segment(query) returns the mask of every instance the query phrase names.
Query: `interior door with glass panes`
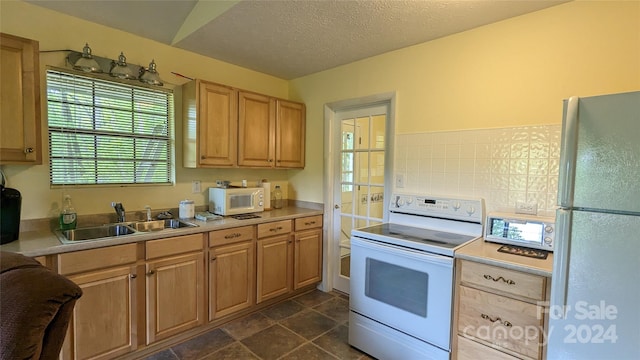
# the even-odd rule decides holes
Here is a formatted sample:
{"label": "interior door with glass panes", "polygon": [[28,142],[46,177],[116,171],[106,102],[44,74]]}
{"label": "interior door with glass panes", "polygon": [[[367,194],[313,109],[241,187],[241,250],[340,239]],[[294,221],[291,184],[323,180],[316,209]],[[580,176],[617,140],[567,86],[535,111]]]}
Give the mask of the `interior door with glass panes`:
{"label": "interior door with glass panes", "polygon": [[339,157],[339,161],[333,162],[340,168],[335,170],[335,174],[339,174],[334,181],[334,201],[335,207],[333,236],[335,257],[332,262],[334,266],[333,288],[349,294],[350,259],[350,235],[352,229],[378,224],[384,221],[385,207],[385,174],[387,106],[378,105],[349,111],[340,111],[336,113],[336,119],[340,125],[335,127],[340,131],[335,142],[340,147],[334,152]]}

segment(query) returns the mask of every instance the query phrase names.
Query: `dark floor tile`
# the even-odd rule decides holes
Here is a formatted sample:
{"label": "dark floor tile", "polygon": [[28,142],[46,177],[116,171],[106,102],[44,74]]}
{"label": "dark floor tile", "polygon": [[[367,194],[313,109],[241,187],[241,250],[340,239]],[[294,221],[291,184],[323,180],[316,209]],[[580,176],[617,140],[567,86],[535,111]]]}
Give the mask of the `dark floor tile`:
{"label": "dark floor tile", "polygon": [[242,340],[242,344],[262,359],[267,360],[274,360],[289,352],[304,343],[304,339],[281,326],[276,324],[249,337]]}
{"label": "dark floor tile", "polygon": [[269,318],[277,321],[284,319],[297,313],[305,309],[302,305],[292,300],[288,300],[270,307],[260,312]]}
{"label": "dark floor tile", "polygon": [[180,360],[185,360],[198,359],[204,356],[212,353],[230,344],[234,341],[233,338],[220,329],[215,329],[185,342],[175,346],[172,348],[174,352]]}
{"label": "dark floor tile", "polygon": [[323,314],[332,318],[340,323],[347,323],[349,316],[349,301],[339,297],[334,298],[314,307],[313,309]]}
{"label": "dark floor tile", "polygon": [[175,355],[171,349],[167,349],[157,353],[145,358],[145,360],[179,360],[177,356]]}
{"label": "dark floor tile", "polygon": [[223,326],[224,330],[237,340],[240,340],[256,333],[272,325],[275,322],[261,313],[254,313]]}
{"label": "dark floor tile", "polygon": [[330,293],[337,297],[339,297],[348,301],[349,299],[349,295],[339,291],[335,290],[334,290],[330,292]]}
{"label": "dark floor tile", "polygon": [[282,357],[281,360],[336,360],[337,358],[314,345],[310,343],[308,343],[288,354]]}
{"label": "dark floor tile", "polygon": [[348,343],[348,326],[341,325],[325,334],[314,340],[313,343],[317,345],[324,350],[336,356],[340,359],[359,359],[364,353],[352,347]]}
{"label": "dark floor tile", "polygon": [[302,304],[309,307],[315,306],[321,303],[331,299],[335,296],[330,293],[324,292],[316,289],[308,293],[299,296],[294,298],[293,300]]}
{"label": "dark floor tile", "polygon": [[200,360],[260,360],[244,346],[239,342],[234,342],[234,343],[203,358]]}
{"label": "dark floor tile", "polygon": [[280,322],[280,324],[286,327],[309,340],[314,338],[326,332],[336,326],[338,322],[312,310],[306,310],[306,311],[299,313]]}

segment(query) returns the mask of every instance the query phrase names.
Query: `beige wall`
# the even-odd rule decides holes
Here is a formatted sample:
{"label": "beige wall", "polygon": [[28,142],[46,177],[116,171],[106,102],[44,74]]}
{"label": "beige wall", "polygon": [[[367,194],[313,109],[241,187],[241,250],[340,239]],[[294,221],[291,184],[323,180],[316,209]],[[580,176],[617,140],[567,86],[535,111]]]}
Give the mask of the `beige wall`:
{"label": "beige wall", "polygon": [[[322,183],[324,154],[323,145],[323,107],[325,103],[392,91],[396,91],[396,134],[560,123],[561,100],[572,95],[591,95],[640,89],[640,3],[636,1],[577,1],[360,61],[289,82],[174,48],[130,34],[83,21],[21,2],[2,0],[0,4],[0,31],[39,40],[41,50],[64,49],[80,50],[85,42],[89,42],[96,56],[114,58],[123,50],[130,63],[145,65],[154,57],[164,82],[180,85],[185,80],[170,75],[172,71],[191,77],[201,78],[267,94],[305,102],[307,106],[306,168],[302,170],[276,171],[183,169],[178,161],[176,185],[171,187],[137,187],[94,189],[68,189],[80,214],[109,212],[112,199],[122,201],[128,209],[141,209],[148,204],[155,208],[175,207],[180,199],[189,197],[204,205],[206,194],[191,194],[191,180],[202,180],[204,189],[219,177],[233,180],[267,178],[272,181],[289,181],[289,198],[323,203]],[[11,185],[23,193],[23,219],[54,216],[64,191],[49,188],[46,152],[43,166],[3,166]],[[42,53],[42,70],[46,64],[59,66],[64,63],[64,53]],[[176,125],[176,158],[181,160],[180,117]],[[43,117],[43,141],[46,145],[46,117]],[[176,87],[176,110],[180,112],[179,91]]]}
{"label": "beige wall", "polygon": [[[79,214],[89,214],[113,212],[110,206],[111,201],[122,201],[126,210],[142,210],[146,204],[156,209],[178,207],[179,200],[187,198],[193,199],[197,205],[203,205],[207,199],[206,191],[196,194],[191,194],[191,180],[201,180],[203,190],[214,184],[216,179],[249,180],[269,179],[273,185],[281,182],[286,185],[288,171],[248,170],[214,170],[182,168],[181,94],[179,85],[189,80],[174,76],[171,71],[193,78],[200,78],[287,99],[289,86],[287,81],[175,48],[131,34],[74,18],[20,1],[1,1],[0,3],[0,31],[40,41],[41,55],[41,96],[43,100],[42,137],[44,150],[43,165],[33,166],[2,166],[8,180],[8,186],[17,188],[23,195],[22,219],[33,219],[56,216],[64,193],[71,194],[75,207]],[[41,52],[47,50],[68,49],[80,51],[86,41],[92,47],[93,55],[115,59],[123,50],[129,63],[146,66],[154,58],[161,77],[168,87],[175,87],[176,113],[176,182],[174,186],[79,188],[50,189],[49,180],[46,114],[45,69],[47,65],[65,66],[66,52]]]}
{"label": "beige wall", "polygon": [[[291,92],[307,104],[307,133],[318,134],[323,132],[323,107],[324,103],[396,91],[396,135],[400,134],[561,123],[562,99],[575,95],[584,96],[640,89],[640,1],[578,1],[565,4],[357,62],[291,81]],[[291,178],[291,183],[308,201],[322,201],[322,194],[314,190],[322,185],[323,151],[307,151],[307,169]],[[309,148],[322,149],[322,137],[307,138]]]}

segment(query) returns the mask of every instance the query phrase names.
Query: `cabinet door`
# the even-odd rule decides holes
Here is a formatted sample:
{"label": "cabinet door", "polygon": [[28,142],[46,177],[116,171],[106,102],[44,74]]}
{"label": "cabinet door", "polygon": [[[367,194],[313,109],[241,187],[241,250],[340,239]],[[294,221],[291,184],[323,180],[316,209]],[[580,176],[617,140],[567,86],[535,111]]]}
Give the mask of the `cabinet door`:
{"label": "cabinet door", "polygon": [[291,292],[292,274],[291,247],[292,243],[291,234],[286,234],[258,240],[257,245],[257,303]]}
{"label": "cabinet door", "polygon": [[319,282],[322,276],[322,229],[316,229],[295,234],[294,253],[294,289],[296,289]]}
{"label": "cabinet door", "polygon": [[304,168],[305,164],[305,119],[306,113],[304,104],[297,103],[281,100],[277,100],[276,131],[276,167],[287,168]]}
{"label": "cabinet door", "polygon": [[217,319],[240,310],[248,308],[253,305],[254,300],[255,278],[255,271],[254,244],[252,240],[251,241],[213,248],[210,251],[209,284],[210,293],[209,312],[209,321]]}
{"label": "cabinet door", "polygon": [[233,89],[215,84],[203,82],[199,86],[199,111],[200,121],[199,125],[200,155],[200,165],[233,166],[236,164],[237,152],[237,91]]}
{"label": "cabinet door", "polygon": [[68,278],[81,287],[83,294],[74,307],[73,313],[61,355],[62,359],[111,359],[136,349],[136,281],[135,266],[126,266],[70,276]]}
{"label": "cabinet door", "polygon": [[147,344],[198,326],[204,323],[204,267],[203,252],[162,259],[146,263],[147,287],[146,301],[147,311]]}
{"label": "cabinet door", "polygon": [[1,48],[0,53],[0,77],[3,81],[0,81],[0,164],[42,164],[41,147],[40,99],[39,80],[39,45],[37,41],[0,33]]}
{"label": "cabinet door", "polygon": [[263,95],[245,92],[239,92],[239,107],[238,126],[239,130],[238,139],[238,165],[252,167],[274,167],[275,147],[274,148],[275,136],[275,100],[267,96]]}

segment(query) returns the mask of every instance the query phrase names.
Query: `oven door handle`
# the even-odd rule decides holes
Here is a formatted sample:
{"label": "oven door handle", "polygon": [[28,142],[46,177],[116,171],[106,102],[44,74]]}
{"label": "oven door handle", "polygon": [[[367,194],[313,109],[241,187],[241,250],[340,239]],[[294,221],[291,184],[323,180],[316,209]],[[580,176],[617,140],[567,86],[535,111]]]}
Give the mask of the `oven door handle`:
{"label": "oven door handle", "polygon": [[392,244],[379,242],[357,237],[351,237],[351,247],[358,246],[381,252],[388,252],[391,250],[401,252],[405,255],[418,258],[422,261],[427,261],[434,264],[443,265],[449,267],[453,267],[453,258],[446,256],[412,249]]}

